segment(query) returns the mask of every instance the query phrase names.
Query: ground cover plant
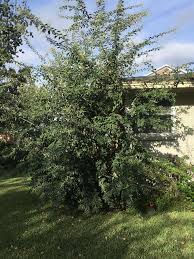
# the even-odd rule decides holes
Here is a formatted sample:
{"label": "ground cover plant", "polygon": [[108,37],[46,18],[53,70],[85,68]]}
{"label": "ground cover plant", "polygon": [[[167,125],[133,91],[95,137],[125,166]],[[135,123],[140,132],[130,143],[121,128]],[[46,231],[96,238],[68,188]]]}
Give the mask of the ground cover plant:
{"label": "ground cover plant", "polygon": [[61,210],[55,210],[51,207],[40,206],[39,198],[30,192],[28,185],[29,179],[24,177],[14,178],[7,177],[0,180],[0,257],[5,259],[18,258],[96,258],[96,259],[107,258],[194,258],[194,219],[193,221],[194,214],[192,211],[174,211],[157,214],[151,217],[145,216],[133,211],[102,213],[88,217],[67,211]]}

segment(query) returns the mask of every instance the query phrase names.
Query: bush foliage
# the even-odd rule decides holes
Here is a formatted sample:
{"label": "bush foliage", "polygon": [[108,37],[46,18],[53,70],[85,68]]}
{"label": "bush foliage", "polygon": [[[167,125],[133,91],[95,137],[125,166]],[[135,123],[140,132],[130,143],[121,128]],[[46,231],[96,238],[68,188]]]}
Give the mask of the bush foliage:
{"label": "bush foliage", "polygon": [[119,0],[116,8],[112,11],[107,11],[104,0],[96,0],[96,10],[90,14],[83,0],[78,0],[70,4],[64,4],[61,8],[61,12],[70,13],[71,24],[61,33],[46,25],[27,11],[25,11],[26,19],[31,21],[37,27],[48,34],[48,41],[60,50],[53,50],[53,56],[49,64],[43,65],[39,70],[39,88],[32,80],[25,84],[20,85],[18,94],[19,102],[14,132],[16,149],[20,153],[19,160],[32,175],[32,186],[46,201],[51,200],[57,205],[64,204],[86,212],[95,212],[101,209],[125,209],[132,206],[143,207],[151,203],[157,204],[159,198],[169,193],[175,198],[189,181],[187,170],[169,158],[159,156],[155,151],[154,145],[145,145],[145,141],[139,137],[141,133],[148,133],[153,130],[159,129],[160,133],[171,122],[162,120],[160,116],[165,103],[169,107],[175,103],[175,95],[166,89],[147,89],[137,92],[126,88],[123,83],[125,78],[134,75],[146,62],[140,65],[138,59],[157,49],[151,45],[164,33],[146,39],[141,42],[135,41],[135,37],[141,30],[141,21],[147,13],[143,11],[133,11],[140,6],[125,6],[124,1]]}

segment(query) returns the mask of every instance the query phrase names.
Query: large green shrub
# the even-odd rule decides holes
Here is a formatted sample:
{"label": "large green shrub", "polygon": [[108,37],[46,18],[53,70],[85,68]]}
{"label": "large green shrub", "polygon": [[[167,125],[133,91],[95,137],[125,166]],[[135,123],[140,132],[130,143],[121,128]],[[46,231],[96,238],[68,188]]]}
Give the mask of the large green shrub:
{"label": "large green shrub", "polygon": [[[166,89],[145,89],[139,92],[135,92],[122,86],[124,78],[133,76],[140,67],[138,58],[143,57],[155,49],[151,46],[163,33],[138,42],[134,39],[141,28],[140,22],[146,13],[140,10],[135,13],[133,6],[125,7],[124,1],[119,0],[116,9],[112,11],[107,11],[104,0],[96,0],[96,9],[93,13],[88,12],[84,1],[78,0],[61,7],[62,11],[69,11],[68,15],[72,18],[69,28],[60,33],[52,28],[42,24],[39,19],[28,13],[28,18],[39,28],[49,33],[48,39],[60,51],[53,51],[53,56],[49,64],[42,67],[39,72],[41,76],[38,82],[42,81],[42,87],[24,85],[20,90],[19,98],[22,105],[19,111],[21,119],[15,130],[15,134],[17,145],[25,154],[26,166],[32,176],[32,186],[46,201],[51,200],[57,205],[67,205],[88,212],[104,209],[124,209],[131,206],[144,207],[151,203],[157,203],[158,198],[170,193],[175,196],[183,189],[183,183],[187,184],[188,181],[184,170],[183,181],[178,166],[166,158],[156,155],[154,146],[145,144],[145,140],[140,137],[140,133],[148,133],[153,130],[164,131],[171,121],[163,121],[160,116],[163,111],[163,105],[172,106],[175,101],[175,96]],[[56,38],[60,35],[60,41]]]}

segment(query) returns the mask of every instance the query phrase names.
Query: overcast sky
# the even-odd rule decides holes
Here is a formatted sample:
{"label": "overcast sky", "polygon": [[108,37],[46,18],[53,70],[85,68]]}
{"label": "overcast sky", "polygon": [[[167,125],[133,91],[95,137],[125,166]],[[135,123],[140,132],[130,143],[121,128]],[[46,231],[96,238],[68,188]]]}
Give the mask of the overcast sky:
{"label": "overcast sky", "polygon": [[[160,42],[162,49],[153,55],[152,59],[155,66],[160,66],[165,64],[174,65],[179,65],[183,63],[194,61],[194,0],[144,0],[140,1],[136,0],[126,0],[126,3],[143,3],[145,8],[149,12],[149,16],[144,19],[144,28],[142,32],[139,36],[141,38],[160,32],[166,31],[173,28],[177,29],[176,33],[172,33],[164,38]],[[58,7],[62,0],[29,0],[28,3],[33,13],[41,17],[46,22],[51,24],[57,28],[63,28],[65,24],[63,19],[59,18],[58,13]],[[44,56],[50,47],[42,35],[38,34],[32,41],[32,45]],[[37,64],[40,62],[38,57],[26,46],[24,46],[25,54],[20,56],[20,60],[29,64]],[[117,0],[107,0],[107,4],[110,9],[117,3]],[[86,0],[88,7],[92,9],[94,6],[96,0]]]}

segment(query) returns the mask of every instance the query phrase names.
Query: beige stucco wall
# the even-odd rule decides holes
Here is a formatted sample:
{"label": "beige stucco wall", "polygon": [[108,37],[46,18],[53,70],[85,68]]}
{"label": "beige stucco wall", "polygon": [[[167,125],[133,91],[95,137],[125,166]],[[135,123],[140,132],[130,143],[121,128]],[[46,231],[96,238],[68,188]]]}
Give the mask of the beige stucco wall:
{"label": "beige stucco wall", "polygon": [[[180,149],[181,155],[187,155],[192,163],[194,164],[194,136],[193,132],[192,132],[191,136],[190,134],[186,136],[185,140],[180,140]],[[191,106],[190,106],[188,111],[187,113],[182,115],[181,118],[184,125],[188,126],[193,130],[194,130],[194,105],[193,105]]]}
{"label": "beige stucco wall", "polygon": [[[188,156],[191,163],[194,164],[194,132],[192,132],[192,130],[194,131],[194,89],[193,91],[187,92],[181,92],[177,94],[177,102],[175,108],[177,118],[180,119],[181,123],[185,126],[188,127],[191,131],[189,134],[183,134],[180,138],[179,136],[176,140],[163,142],[163,146],[162,144],[158,149],[164,153],[169,153],[181,156]],[[175,127],[175,133],[184,133],[184,130],[176,129]]]}
{"label": "beige stucco wall", "polygon": [[[189,163],[190,161],[193,165],[194,163],[194,134],[192,133],[188,134],[184,134],[183,136],[177,138],[177,140],[165,141],[163,141],[158,149],[162,152],[164,153],[168,153],[181,156],[188,156],[189,158]],[[187,113],[182,113],[179,117],[184,126],[188,126],[189,128],[194,130],[194,105],[192,106],[181,106],[181,108],[185,108],[187,109]],[[176,106],[175,108],[177,112],[179,111],[180,107],[180,106]]]}

